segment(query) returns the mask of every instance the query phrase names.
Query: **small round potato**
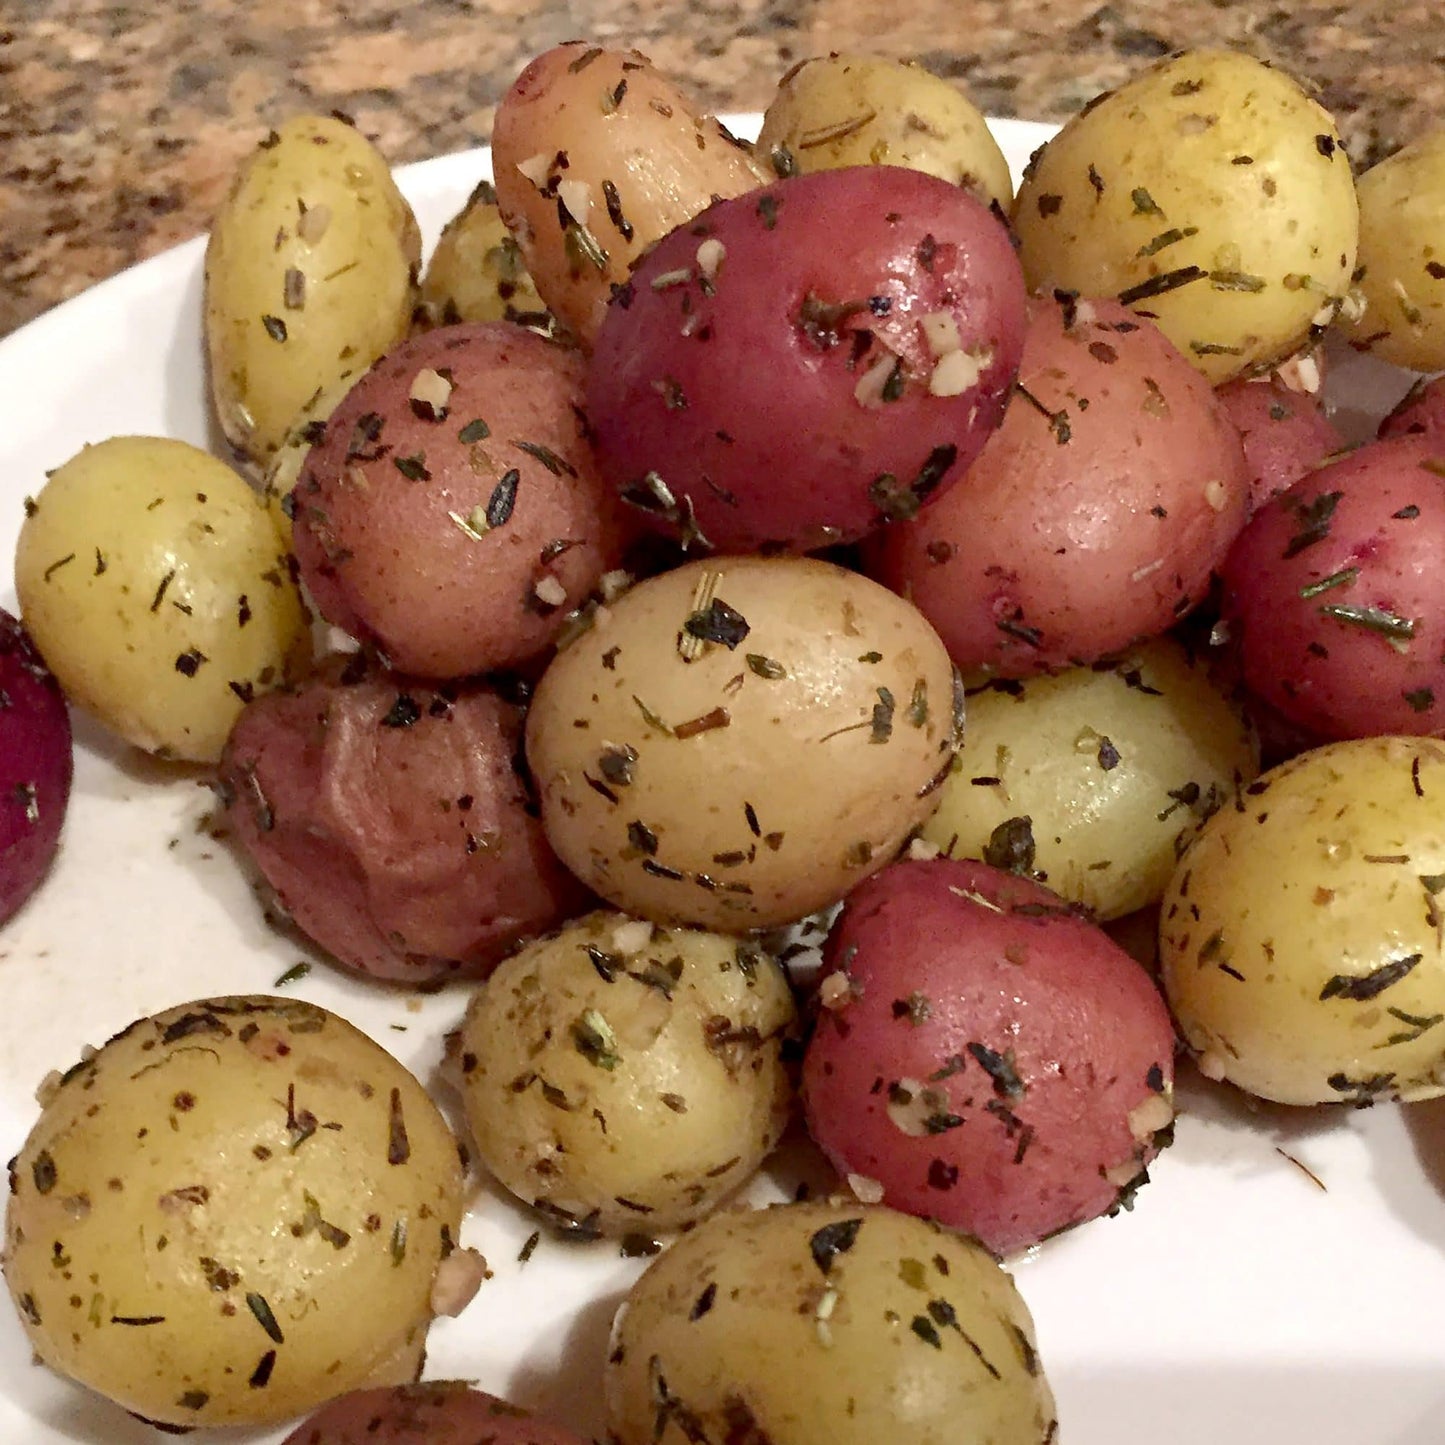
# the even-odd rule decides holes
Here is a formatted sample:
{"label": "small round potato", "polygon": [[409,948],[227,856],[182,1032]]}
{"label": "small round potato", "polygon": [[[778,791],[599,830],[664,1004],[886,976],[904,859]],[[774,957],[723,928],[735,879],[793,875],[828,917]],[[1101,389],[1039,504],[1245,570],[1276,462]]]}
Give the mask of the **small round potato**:
{"label": "small round potato", "polygon": [[282,683],[307,642],[304,610],[270,515],[249,486],[222,462],[180,441],[121,436],[84,449],[50,475],[21,529],[16,556],[16,586],[27,628],[69,697],[131,743],[165,758],[214,762],[244,701]]}
{"label": "small round potato", "polygon": [[1024,268],[1031,287],[1043,291],[1062,288],[1086,296],[1113,295],[1154,320],[1169,338],[1214,384],[1263,367],[1296,351],[1332,319],[1350,284],[1358,238],[1358,210],[1350,164],[1331,116],[1287,75],[1241,52],[1205,48],[1170,57],[1084,109],[1033,159],[1013,208]]}
{"label": "small round potato", "polygon": [[1171,638],[1143,644],[1111,662],[1018,681],[994,681],[969,691],[967,739],[922,837],[955,857],[983,859],[1007,867],[1021,867],[1068,901],[1085,905],[1099,919],[1116,918],[1158,900],[1170,878],[1180,850],[1200,821],[1258,773],[1258,745],[1240,711],[1212,682],[1205,666]]}
{"label": "small round potato", "polygon": [[262,479],[261,494],[287,551],[293,546],[292,513],[294,509],[293,491],[300,477],[311,448],[323,439],[326,422],[354,383],[355,377],[348,376],[315,393],[304,405],[271,458]]}
{"label": "small round potato", "polygon": [[32,1347],[45,1363],[150,1420],[173,1427],[282,1422],[347,1389],[412,1380],[420,1366],[438,1267],[452,1249],[462,1212],[462,1180],[456,1141],[418,1081],[371,1040],[332,1013],[295,999],[232,997],[192,1002],[136,1022],[60,1079],[12,1167],[3,1270]]}
{"label": "small round potato", "polygon": [[836,54],[804,60],[784,76],[764,116],[755,151],[782,176],[853,165],[886,164],[918,169],[971,190],[986,204],[996,203],[1006,212],[1014,192],[1007,161],[989,130],[984,115],[957,88],[920,67],[880,57]]}
{"label": "small round potato", "polygon": [[781,1056],[797,1020],[787,981],[775,960],[754,945],[712,933],[665,929],[615,913],[598,911],[506,960],[475,996],[451,1052],[459,1062],[467,1118],[482,1161],[507,1188],[564,1225],[611,1234],[664,1231],[694,1224],[750,1177],[776,1144],[790,1113],[791,1091]]}
{"label": "small round potato", "polygon": [[1341,742],[1309,751],[1263,775],[1243,792],[1239,806],[1219,810],[1185,852],[1163,901],[1160,940],[1163,984],[1182,1034],[1204,1073],[1271,1100],[1291,1104],[1430,1098],[1445,1092],[1445,967],[1440,948],[1445,867],[1445,744],[1432,740],[1388,736]]}
{"label": "small round potato", "polygon": [[459,1381],[432,1381],[351,1393],[330,1402],[288,1436],[282,1445],[584,1445],[575,1433]]}
{"label": "small round potato", "polygon": [[736,932],[790,923],[830,904],[887,862],[934,809],[961,730],[961,700],[943,644],[913,606],[858,575],[823,561],[795,558],[719,557],[681,567],[635,586],[553,661],[538,686],[528,720],[527,747],[549,839],[560,857],[594,890],[633,915]]}
{"label": "small round potato", "polygon": [[993,1441],[1005,1445],[1048,1445],[1058,1437],[1053,1398],[1041,1368],[1030,1315],[1010,1276],[977,1244],[938,1226],[879,1207],[828,1201],[714,1215],[657,1259],[635,1285],[618,1316],[605,1379],[611,1436],[621,1445],[681,1445],[690,1441],[771,1442],[775,1445],[915,1445]]}

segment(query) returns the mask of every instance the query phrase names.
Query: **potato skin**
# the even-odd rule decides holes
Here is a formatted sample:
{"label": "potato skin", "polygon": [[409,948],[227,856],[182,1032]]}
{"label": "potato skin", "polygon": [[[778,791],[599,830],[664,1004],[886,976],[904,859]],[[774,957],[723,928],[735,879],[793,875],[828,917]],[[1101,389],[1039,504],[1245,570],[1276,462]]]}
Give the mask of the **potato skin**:
{"label": "potato skin", "polygon": [[1018,383],[1003,418],[963,481],[914,519],[885,530],[869,555],[869,573],[912,600],[933,623],[957,665],[1013,678],[1100,659],[1169,628],[1205,594],[1211,573],[1244,523],[1248,484],[1242,444],[1207,385],[1158,330],[1113,301],[1033,301]]}
{"label": "potato skin", "polygon": [[528,720],[527,753],[540,794],[544,826],[557,853],[590,887],[628,912],[662,923],[688,923],[734,933],[792,922],[834,901],[889,860],[933,809],[962,725],[951,669],[940,641],[912,607],[856,574],[813,559],[722,557],[692,563],[637,585],[554,660],[537,687]]}
{"label": "potato skin", "polygon": [[44,1362],[149,1420],[180,1427],[284,1421],[349,1388],[413,1379],[422,1357],[434,1273],[455,1239],[462,1211],[461,1171],[454,1138],[416,1079],[367,1037],[324,1009],[291,998],[233,997],[199,1000],[138,1021],[64,1076],[14,1162],[6,1222],[4,1273],[32,1346]]}
{"label": "potato skin", "polygon": [[574,922],[502,963],[474,997],[450,1052],[460,1063],[463,1100],[480,1159],[505,1187],[565,1226],[615,1235],[671,1230],[695,1224],[750,1177],[777,1142],[789,1117],[792,1093],[781,1055],[795,1033],[796,1015],[787,981],[778,963],[760,948],[715,933],[659,929],[612,912],[597,912]]}
{"label": "potato skin", "polygon": [[1265,1098],[1293,1105],[1434,1097],[1445,1091],[1445,963],[1440,952],[1438,889],[1445,870],[1445,834],[1439,800],[1445,795],[1445,744],[1401,736],[1340,741],[1305,753],[1266,773],[1245,791],[1241,809],[1223,809],[1206,824],[1183,856],[1163,902],[1160,935],[1162,982],[1185,1041],[1205,1074]]}
{"label": "potato skin", "polygon": [[[1021,275],[1004,227],[969,193],[922,172],[892,167],[855,167],[801,176],[712,207],[651,251],[607,313],[588,375],[587,402],[604,474],[629,500],[705,537],[719,551],[806,550],[855,539],[895,518],[909,516],[960,477],[1001,415],[1018,363],[1026,305]],[[659,508],[648,474],[659,475],[677,506]]]}
{"label": "potato skin", "polygon": [[474,683],[438,689],[355,658],[333,664],[293,691],[272,694],[248,706],[233,730],[220,766],[221,788],[238,841],[265,876],[287,915],[343,966],[374,976],[421,985],[447,976],[482,977],[517,943],[543,932],[586,905],[588,895],[548,848],[526,785],[514,767],[524,725],[521,708]]}
{"label": "potato skin", "polygon": [[393,182],[383,158],[355,127],[328,116],[295,116],[266,139],[240,168],[213,224],[206,253],[204,321],[213,401],[226,438],[244,458],[263,466],[315,391],[356,375],[406,334],[415,301],[421,238],[412,212]]}
{"label": "potato skin", "polygon": [[71,701],[93,714],[128,742],[165,758],[214,762],[244,701],[286,681],[308,652],[304,610],[272,520],[252,489],[224,463],[185,443],[162,438],[117,437],[86,448],[51,473],[21,529],[16,552],[16,588],[28,629]]}
{"label": "potato skin", "polygon": [[1423,436],[1436,448],[1445,452],[1445,376],[1431,379],[1420,378],[1379,426],[1379,439],[1386,440],[1404,436]]}
{"label": "potato skin", "polygon": [[590,345],[604,316],[612,286],[627,282],[632,264],[652,245],[718,198],[740,195],[765,179],[747,147],[734,142],[714,119],[702,116],[691,99],[663,76],[643,54],[571,42],[545,52],[527,66],[498,105],[492,140],[495,186],[503,218],[521,246],[527,268],[548,308],[585,347]]}
{"label": "potato skin", "polygon": [[679,1445],[692,1440],[770,1441],[777,1445],[951,1445],[964,1440],[1046,1445],[1058,1437],[1052,1395],[1042,1372],[1030,1316],[1011,1279],[977,1244],[937,1226],[878,1207],[842,1202],[819,1202],[715,1214],[650,1264],[619,1312],[605,1378],[611,1432],[618,1445]]}
{"label": "potato skin", "polygon": [[1103,933],[1038,884],[983,864],[942,859],[900,862],[862,885],[849,899],[825,949],[825,965],[842,976],[823,983],[825,1004],[804,1063],[804,1102],[811,1134],[841,1171],[878,1181],[885,1203],[970,1233],[998,1255],[1011,1254],[1061,1230],[1128,1205],[1172,1123],[1173,1031],[1163,1002],[1147,973]]}
{"label": "potato skin", "polygon": [[441,328],[396,347],[350,390],[328,420],[322,438],[307,455],[292,501],[295,555],[318,606],[328,621],[380,647],[397,670],[436,679],[521,666],[543,653],[605,572],[618,566],[632,525],[597,474],[580,412],[582,365],[579,355],[507,322]]}
{"label": "potato skin", "polygon": [[783,175],[856,165],[883,164],[917,169],[974,192],[985,205],[996,204],[1006,211],[1013,198],[1013,186],[1007,160],[989,131],[984,115],[957,88],[920,67],[876,56],[833,53],[799,62],[783,78],[765,114],[754,151]]}
{"label": "potato skin", "polygon": [[1358,210],[1350,165],[1332,118],[1291,77],[1241,52],[1200,48],[1166,59],[1085,108],[1033,159],[1012,211],[1028,285],[1039,292],[1061,287],[1085,296],[1118,295],[1151,318],[1213,384],[1267,366],[1297,350],[1328,323],[1349,288],[1358,239]]}
{"label": "potato skin", "polygon": [[1265,378],[1235,380],[1216,389],[1216,396],[1224,412],[1240,432],[1250,479],[1249,510],[1251,515],[1268,500],[1297,481],[1327,457],[1346,448],[1345,439],[1330,420],[1318,395],[1293,391],[1273,376]]}
{"label": "potato skin", "polygon": [[459,1381],[431,1381],[353,1392],[331,1401],[288,1436],[282,1445],[540,1445],[586,1445],[572,1431]]}

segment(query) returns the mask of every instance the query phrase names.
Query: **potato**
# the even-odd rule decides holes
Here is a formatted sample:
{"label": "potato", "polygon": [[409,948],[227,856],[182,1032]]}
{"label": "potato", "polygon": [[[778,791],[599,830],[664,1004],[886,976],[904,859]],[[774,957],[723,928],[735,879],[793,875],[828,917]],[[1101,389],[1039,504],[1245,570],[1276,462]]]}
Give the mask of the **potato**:
{"label": "potato", "polygon": [[1425,436],[1436,449],[1445,451],[1445,376],[1431,379],[1419,378],[1379,427],[1379,439],[1390,439],[1401,436]]}
{"label": "potato", "polygon": [[777,1445],[928,1445],[968,1441],[1047,1445],[1058,1438],[1052,1395],[1043,1375],[1029,1314],[1012,1280],[977,1244],[933,1225],[878,1207],[828,1201],[714,1215],[655,1260],[633,1288],[619,1314],[605,1378],[611,1436],[620,1445],[679,1445],[692,1441],[770,1442]]}
{"label": "potato", "polygon": [[1440,258],[1440,234],[1445,222],[1445,128],[1436,128],[1365,171],[1358,179],[1360,230],[1356,283],[1363,306],[1351,313],[1347,328],[1352,345],[1397,365],[1427,372],[1445,369],[1445,264]]}
{"label": "potato", "polygon": [[129,742],[160,756],[191,761],[214,762],[244,701],[284,682],[307,648],[304,611],[272,520],[252,489],[226,465],[186,443],[159,438],[119,437],[86,448],[50,474],[20,530],[15,563],[16,587],[27,627],[69,698]]}
{"label": "potato", "polygon": [[325,423],[356,379],[348,376],[319,391],[304,405],[271,458],[264,475],[261,490],[262,496],[286,550],[290,551],[293,544],[292,527],[293,493],[311,448],[325,435]]}
{"label": "potato", "polygon": [[56,853],[69,800],[73,770],[72,730],[66,705],[58,684],[20,624],[7,612],[0,608],[0,925],[9,919],[41,884]]}
{"label": "potato", "polygon": [[528,720],[527,752],[540,794],[544,825],[558,855],[594,890],[628,912],[655,920],[739,932],[794,921],[829,904],[888,861],[933,809],[961,730],[961,704],[943,646],[913,607],[852,572],[812,559],[739,557],[692,563],[637,585],[553,661],[538,686]]}
{"label": "potato", "polygon": [[1440,948],[1440,890],[1445,884],[1445,745],[1433,740],[1386,736],[1341,742],[1309,751],[1265,774],[1245,790],[1241,807],[1222,809],[1205,825],[1183,856],[1163,902],[1160,939],[1163,984],[1185,1041],[1205,1075],[1286,1105],[1431,1098],[1445,1090],[1445,968]]}
{"label": "potato", "polygon": [[411,210],[391,179],[383,158],[355,127],[336,118],[302,114],[269,135],[237,173],[212,227],[206,252],[204,321],[213,401],[225,436],[241,456],[263,466],[311,397],[345,378],[356,376],[406,334],[416,297],[421,238]]}
{"label": "potato", "polygon": [[1163,1000],[1145,971],[1098,928],[1075,915],[1048,889],[987,865],[939,858],[887,868],[851,895],[827,943],[820,995],[824,1005],[804,1062],[804,1101],[810,1132],[840,1172],[874,1181],[885,1203],[967,1232],[1000,1255],[1017,1252],[1069,1227],[1131,1206],[1155,1153],[1172,1137],[1173,1030]]}
{"label": "potato", "polygon": [[912,600],[934,624],[958,666],[1013,677],[1096,661],[1171,627],[1207,593],[1210,577],[1244,522],[1249,484],[1242,443],[1206,384],[1156,328],[1114,301],[1035,300],[1017,385],[1003,419],[962,481],[914,519],[886,529],[868,553],[869,573]]}
{"label": "potato", "polygon": [[334,1014],[295,999],[234,997],[195,1001],[138,1021],[60,1078],[12,1167],[5,1240],[4,1273],[32,1347],[44,1363],[150,1420],[170,1427],[281,1422],[347,1389],[413,1379],[424,1348],[434,1276],[454,1243],[463,1207],[457,1144],[420,1084],[380,1047]]}
{"label": "potato", "polygon": [[292,497],[293,546],[304,579],[326,620],[381,648],[396,669],[434,679],[523,666],[542,654],[606,572],[618,568],[635,525],[597,474],[582,413],[581,357],[508,322],[441,328],[396,347],[347,393],[308,454]]}
{"label": "potato", "polygon": [[1332,319],[1349,287],[1359,236],[1358,210],[1349,161],[1331,116],[1286,74],[1238,51],[1200,49],[1166,59],[1087,107],[1035,156],[1020,187],[1013,214],[1028,284],[1041,291],[1063,288],[1085,296],[1115,295],[1156,323],[1214,384],[1269,365],[1301,348]]}
{"label": "potato", "polygon": [[802,176],[712,207],[652,250],[617,297],[597,338],[586,391],[603,473],[636,505],[728,552],[786,549],[800,551],[857,538],[891,520],[910,516],[961,476],[1001,416],[1019,362],[1026,297],[1006,230],[967,192],[918,171],[865,166]]}
{"label": "potato", "polygon": [[714,119],[701,117],[692,101],[637,51],[608,50],[572,41],[534,58],[503,98],[496,113],[492,145],[496,191],[502,215],[521,246],[527,268],[548,308],[585,346],[590,344],[603,318],[612,288],[627,282],[632,264],[662,237],[719,198],[740,195],[765,179],[746,145],[734,141]]}
{"label": "potato", "polygon": [[294,691],[273,693],[246,706],[233,731],[220,764],[220,792],[239,843],[265,877],[286,915],[342,965],[373,976],[422,985],[449,976],[480,977],[521,941],[543,932],[586,906],[589,897],[548,848],[524,777],[515,765],[523,728],[521,708],[474,682],[440,690],[367,663],[360,655],[331,664]]}
{"label": "potato", "polygon": [[574,1433],[459,1381],[431,1381],[423,1383],[355,1392],[331,1401],[286,1438],[282,1445],[585,1445]]}
{"label": "potato", "polygon": [[1391,733],[1437,735],[1445,731],[1445,595],[1440,586],[1439,559],[1445,549],[1445,457],[1428,438],[1411,436],[1368,444],[1309,474],[1259,511],[1231,549],[1222,571],[1222,611],[1246,687],[1294,723],[1323,740]]}
{"label": "potato", "polygon": [[1262,378],[1240,379],[1219,387],[1215,393],[1222,409],[1240,432],[1250,479],[1250,513],[1254,511],[1347,444],[1330,419],[1319,396],[1290,389],[1276,375]]}
{"label": "potato", "polygon": [[504,320],[547,332],[553,323],[525,267],[520,247],[503,222],[492,183],[483,179],[472,192],[462,210],[446,223],[424,271],[415,323],[425,328],[468,322]]}
{"label": "potato", "polygon": [[506,1188],[566,1227],[608,1234],[656,1233],[695,1224],[751,1176],[779,1139],[789,1115],[792,1093],[781,1056],[795,1032],[795,1012],[786,977],[774,959],[757,946],[712,933],[661,929],[614,912],[597,912],[580,919],[504,962],[474,997],[450,1052],[459,1065],[467,1118],[480,1159]]}
{"label": "potato", "polygon": [[836,53],[799,62],[784,76],[764,118],[754,152],[774,166],[780,176],[853,165],[888,164],[920,170],[970,190],[986,205],[996,204],[1006,212],[1014,194],[1007,160],[989,131],[984,115],[955,87],[918,66],[879,57]]}
{"label": "potato", "polygon": [[1111,662],[1021,681],[994,681],[969,690],[967,738],[922,836],[955,857],[979,859],[1028,872],[1068,901],[1084,905],[1100,920],[1121,917],[1161,897],[1181,849],[1198,824],[1258,773],[1258,745],[1237,706],[1214,685],[1205,666],[1171,638],[1143,643]]}

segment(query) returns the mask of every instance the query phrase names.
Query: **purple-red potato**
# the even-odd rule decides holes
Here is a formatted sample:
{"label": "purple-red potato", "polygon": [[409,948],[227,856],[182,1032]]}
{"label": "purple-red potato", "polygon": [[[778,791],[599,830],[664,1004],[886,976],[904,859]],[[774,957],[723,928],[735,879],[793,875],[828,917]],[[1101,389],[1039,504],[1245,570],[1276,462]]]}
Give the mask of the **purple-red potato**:
{"label": "purple-red potato", "polygon": [[1223,613],[1246,687],[1289,720],[1324,741],[1387,734],[1438,735],[1445,731],[1445,595],[1441,591],[1441,559],[1445,551],[1445,453],[1426,438],[1409,437],[1371,443],[1311,474],[1261,508],[1234,545],[1223,568]]}
{"label": "purple-red potato", "polygon": [[595,470],[581,412],[583,364],[579,355],[509,323],[497,322],[443,328],[415,338],[382,357],[336,407],[304,465],[292,502],[295,554],[317,605],[327,620],[380,647],[396,669],[425,677],[446,678],[523,665],[549,648],[570,610],[582,604],[603,574],[619,565],[631,523]]}
{"label": "purple-red potato", "polygon": [[1380,439],[1390,439],[1401,436],[1421,436],[1445,452],[1445,375],[1428,380],[1421,378],[1379,426]]}
{"label": "purple-red potato", "polygon": [[1065,1228],[1130,1204],[1171,1124],[1174,1034],[1164,1003],[1145,971],[1105,934],[1042,886],[982,864],[941,859],[897,864],[864,883],[850,896],[827,944],[819,1023],[804,1060],[804,1102],[812,1135],[841,1172],[876,1182],[886,1204],[973,1234],[998,1255],[1012,1253]]}
{"label": "purple-red potato", "polygon": [[373,976],[420,984],[444,976],[482,977],[513,946],[562,922],[584,907],[589,896],[553,856],[514,763],[521,746],[521,709],[477,685],[431,686],[368,667],[359,656],[343,667],[337,662],[295,691],[270,694],[246,706],[231,736],[221,764],[222,792],[238,837],[295,923],[342,964]]}
{"label": "purple-red potato", "polygon": [[334,1399],[288,1435],[282,1445],[584,1445],[582,1438],[560,1425],[531,1415],[517,1406],[458,1381],[437,1381],[352,1392]]}
{"label": "purple-red potato", "polygon": [[874,576],[911,599],[936,627],[958,666],[1017,676],[1092,661],[1167,629],[1196,604],[1246,517],[1248,474],[1240,438],[1205,381],[1156,328],[1114,301],[1034,301],[1019,380],[1003,420],[962,482],[911,522],[884,531],[870,565]]}
{"label": "purple-red potato", "polygon": [[612,287],[627,282],[631,266],[645,250],[719,198],[742,194],[770,178],[746,146],[735,141],[637,51],[608,50],[572,41],[535,58],[514,83],[497,108],[492,141],[496,195],[503,217],[518,242],[538,291],[552,312],[586,346],[601,325]]}
{"label": "purple-red potato", "polygon": [[714,206],[651,251],[613,303],[596,341],[586,394],[604,474],[634,503],[729,553],[781,547],[801,551],[859,538],[885,521],[908,517],[963,472],[1001,416],[1020,353],[1026,305],[1021,273],[1004,228],[969,192],[922,172],[880,165],[803,175]]}
{"label": "purple-red potato", "polygon": [[72,734],[68,711],[58,684],[18,621],[0,608],[0,924],[9,919],[41,883],[56,852],[69,797],[73,767]]}
{"label": "purple-red potato", "polygon": [[1345,448],[1345,440],[1325,413],[1319,394],[1295,392],[1272,376],[1256,380],[1235,380],[1217,389],[1216,395],[1227,416],[1240,432],[1250,477],[1250,512],[1255,511],[1271,497],[1286,489],[1329,455]]}

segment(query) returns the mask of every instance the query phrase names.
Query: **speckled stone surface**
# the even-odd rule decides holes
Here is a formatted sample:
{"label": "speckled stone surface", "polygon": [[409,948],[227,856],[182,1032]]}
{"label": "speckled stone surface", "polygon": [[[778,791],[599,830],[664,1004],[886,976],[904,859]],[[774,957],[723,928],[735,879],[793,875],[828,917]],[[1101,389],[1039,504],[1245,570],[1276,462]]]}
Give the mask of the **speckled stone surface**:
{"label": "speckled stone surface", "polygon": [[344,109],[397,164],[486,142],[495,103],[531,55],[563,39],[582,37],[640,47],[717,110],[757,110],[765,106],[778,76],[792,61],[829,50],[860,49],[916,59],[962,86],[982,108],[995,114],[1062,120],[1097,92],[1172,49],[1207,43],[1238,44],[1312,78],[1339,119],[1357,165],[1395,148],[1445,116],[1445,14],[1437,6],[1377,0],[1269,5],[1200,0],[1159,3],[1024,3],[1020,0],[452,0],[185,0],[129,5],[96,0],[0,0],[0,336],[94,282],[205,228],[233,165],[274,123],[301,109]]}

